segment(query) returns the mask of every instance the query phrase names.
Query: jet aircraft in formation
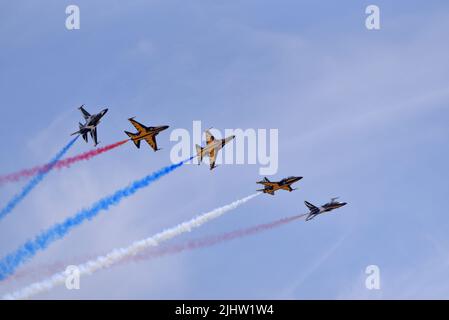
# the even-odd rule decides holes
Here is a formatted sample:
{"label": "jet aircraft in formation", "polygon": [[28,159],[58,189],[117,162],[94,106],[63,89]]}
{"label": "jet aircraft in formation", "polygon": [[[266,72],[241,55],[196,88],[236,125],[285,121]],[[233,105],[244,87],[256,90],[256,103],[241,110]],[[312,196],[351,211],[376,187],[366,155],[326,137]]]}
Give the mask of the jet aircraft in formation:
{"label": "jet aircraft in formation", "polygon": [[306,216],[306,221],[312,220],[312,219],[321,214],[326,213],[344,206],[348,203],[344,202],[340,202],[336,200],[339,198],[332,198],[331,201],[319,207],[316,206],[305,200],[305,204],[308,208],[310,210],[307,217]]}
{"label": "jet aircraft in formation", "polygon": [[230,136],[223,139],[217,139],[211,134],[209,130],[206,130],[206,146],[204,147],[197,145],[196,146],[197,155],[199,160],[198,164],[200,165],[202,161],[203,157],[208,156],[210,161],[210,171],[216,167],[215,165],[217,154],[226,144],[234,139],[235,135]]}
{"label": "jet aircraft in formation", "polygon": [[165,126],[151,127],[147,127],[140,123],[136,121],[134,117],[128,119],[138,132],[136,133],[131,133],[125,130],[125,133],[129,136],[136,146],[138,148],[140,148],[140,144],[141,140],[145,140],[152,148],[155,152],[159,150],[157,144],[156,137],[160,132],[169,128],[169,126],[163,125]]}
{"label": "jet aircraft in formation", "polygon": [[291,187],[292,184],[302,179],[304,177],[300,177],[290,176],[292,177],[285,178],[277,182],[272,182],[267,178],[266,177],[261,181],[257,182],[257,184],[261,184],[264,185],[264,189],[259,189],[256,191],[260,191],[267,194],[274,195],[276,190],[285,190],[290,192],[294,190],[296,190]]}
{"label": "jet aircraft in formation", "polygon": [[94,146],[98,146],[97,135],[97,127],[100,122],[102,117],[107,113],[108,109],[104,109],[98,113],[92,115],[84,109],[84,105],[79,107],[79,108],[85,120],[85,124],[79,123],[79,131],[73,133],[71,135],[80,134],[87,143],[88,141],[88,133],[89,133],[94,142]]}
{"label": "jet aircraft in formation", "polygon": [[[147,127],[132,118],[128,119],[138,132],[137,133],[125,132],[135,144],[137,148],[140,148],[140,143],[143,139],[149,144],[154,151],[160,150],[157,145],[156,137],[160,132],[170,128],[167,126]],[[200,165],[204,157],[209,157],[210,161],[210,170],[214,169],[218,152],[229,142],[233,140],[235,136],[230,136],[223,139],[217,139],[211,134],[209,130],[206,130],[206,147],[195,145]],[[98,145],[97,136],[97,127],[103,116],[107,113],[108,109],[106,108],[96,114],[92,115],[84,109],[84,105],[78,107],[84,117],[85,123],[79,123],[79,130],[71,135],[80,134],[87,143],[88,141],[88,135],[89,133],[96,147]],[[296,190],[291,187],[292,184],[302,179],[303,177],[292,176],[278,181],[271,181],[265,177],[262,181],[258,181],[257,184],[261,184],[265,188],[256,190],[267,194],[274,195],[276,191],[281,190],[291,191]],[[330,202],[318,207],[305,200],[305,205],[308,207],[309,211],[306,221],[311,220],[321,214],[337,209],[346,205],[348,203],[336,201],[339,198],[332,198]]]}

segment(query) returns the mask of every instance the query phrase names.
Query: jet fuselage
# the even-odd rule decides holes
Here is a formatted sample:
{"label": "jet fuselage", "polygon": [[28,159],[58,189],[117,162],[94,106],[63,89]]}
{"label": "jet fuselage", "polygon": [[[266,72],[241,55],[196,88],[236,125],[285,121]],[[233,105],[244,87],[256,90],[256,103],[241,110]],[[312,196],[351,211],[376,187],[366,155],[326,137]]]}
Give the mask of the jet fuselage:
{"label": "jet fuselage", "polygon": [[324,212],[328,212],[339,208],[344,206],[348,203],[344,202],[342,203],[338,202],[335,202],[337,203],[328,203],[324,205],[320,208],[320,213]]}
{"label": "jet fuselage", "polygon": [[210,141],[202,150],[203,155],[207,155],[211,150],[217,150],[217,151],[224,147],[228,142],[232,141],[235,137],[235,135],[231,136],[230,136],[223,139],[219,139]]}
{"label": "jet fuselage", "polygon": [[93,128],[97,126],[100,122],[102,117],[107,113],[108,109],[107,108],[96,114],[92,115],[86,119],[86,123],[85,123],[84,127],[88,127]]}
{"label": "jet fuselage", "polygon": [[279,184],[282,185],[290,185],[302,179],[302,177],[287,177],[289,178],[282,179]]}

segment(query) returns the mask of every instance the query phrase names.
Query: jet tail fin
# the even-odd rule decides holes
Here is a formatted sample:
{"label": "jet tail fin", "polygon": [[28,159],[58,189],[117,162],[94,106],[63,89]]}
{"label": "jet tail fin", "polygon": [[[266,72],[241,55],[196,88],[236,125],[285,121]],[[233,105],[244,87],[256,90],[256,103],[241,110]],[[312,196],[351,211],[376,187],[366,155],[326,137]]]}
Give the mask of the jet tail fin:
{"label": "jet tail fin", "polygon": [[311,212],[319,211],[319,209],[314,205],[307,201],[304,202],[307,207],[308,207]]}
{"label": "jet tail fin", "polygon": [[83,127],[83,126],[80,122],[79,124],[79,128],[80,130],[71,134],[71,135],[80,134],[81,134],[81,130]]}
{"label": "jet tail fin", "polygon": [[139,135],[137,134],[136,134],[126,131],[124,131],[128,136],[133,141],[137,148],[140,148],[140,141],[142,140],[134,139],[134,138]]}
{"label": "jet tail fin", "polygon": [[203,148],[197,144],[196,147],[197,154],[199,162],[197,163],[200,164],[201,164],[203,156]]}
{"label": "jet tail fin", "polygon": [[264,177],[261,181],[255,182],[258,184],[263,184],[271,182],[267,179],[269,178]]}

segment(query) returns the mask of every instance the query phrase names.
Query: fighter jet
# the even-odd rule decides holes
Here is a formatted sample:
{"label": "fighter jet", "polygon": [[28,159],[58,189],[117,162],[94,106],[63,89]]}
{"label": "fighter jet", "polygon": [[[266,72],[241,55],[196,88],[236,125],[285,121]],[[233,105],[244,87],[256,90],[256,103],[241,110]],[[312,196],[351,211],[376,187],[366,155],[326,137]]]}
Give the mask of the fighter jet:
{"label": "fighter jet", "polygon": [[235,135],[233,135],[223,139],[217,139],[211,134],[209,130],[206,130],[206,145],[203,149],[201,146],[197,145],[196,146],[197,155],[199,159],[199,165],[201,164],[203,157],[208,156],[210,160],[210,170],[215,169],[215,163],[218,151],[224,147],[227,143],[235,138]]}
{"label": "fighter jet", "polygon": [[292,177],[285,178],[278,182],[273,182],[269,181],[266,177],[261,181],[257,182],[257,184],[261,184],[264,185],[264,189],[260,189],[256,190],[261,192],[271,194],[269,195],[274,195],[275,191],[282,189],[290,192],[294,190],[296,190],[291,187],[291,183],[292,184],[302,179],[304,177],[300,177],[290,176]]}
{"label": "fighter jet", "polygon": [[91,137],[92,138],[94,142],[94,146],[98,146],[97,137],[97,126],[100,122],[101,118],[106,114],[108,110],[107,108],[101,111],[100,113],[91,115],[91,114],[84,109],[84,105],[83,105],[78,108],[82,113],[85,121],[84,125],[80,123],[79,124],[79,131],[72,133],[72,135],[78,134],[82,135],[83,139],[87,142],[88,142],[88,138],[87,134],[90,133]]}
{"label": "fighter jet", "polygon": [[306,221],[308,221],[314,218],[318,215],[324,213],[329,212],[335,209],[337,209],[348,204],[345,202],[340,202],[336,200],[339,198],[332,198],[331,201],[325,204],[320,207],[317,207],[310,203],[306,201],[305,200],[305,204],[309,209],[310,211],[306,219]]}
{"label": "fighter jet", "polygon": [[161,150],[157,147],[156,137],[161,131],[166,130],[170,126],[147,127],[136,121],[134,117],[128,119],[131,123],[138,131],[138,133],[131,133],[125,130],[125,133],[129,136],[136,146],[138,148],[140,148],[140,144],[141,140],[145,140],[152,148],[155,151]]}

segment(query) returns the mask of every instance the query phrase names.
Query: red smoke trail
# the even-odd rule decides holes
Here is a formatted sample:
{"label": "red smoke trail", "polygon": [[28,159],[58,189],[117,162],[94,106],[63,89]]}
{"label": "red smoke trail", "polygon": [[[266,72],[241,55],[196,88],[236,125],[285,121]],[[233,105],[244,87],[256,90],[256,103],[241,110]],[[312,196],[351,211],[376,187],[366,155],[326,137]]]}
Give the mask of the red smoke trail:
{"label": "red smoke trail", "polygon": [[214,236],[210,236],[199,239],[191,240],[183,244],[174,245],[150,250],[145,253],[137,255],[127,260],[128,261],[140,261],[163,256],[201,248],[208,247],[228,241],[249,236],[281,226],[298,220],[307,214],[301,214],[277,220],[269,223],[261,224],[255,226],[226,233]]}
{"label": "red smoke trail", "polygon": [[[54,164],[53,169],[60,169],[68,167],[73,164],[80,161],[84,160],[88,160],[98,155],[116,148],[126,143],[130,139],[126,139],[115,143],[80,154],[69,158],[63,159],[59,161]],[[22,179],[36,175],[39,172],[45,172],[52,168],[52,164],[44,164],[46,165],[37,166],[29,169],[25,169],[21,171],[14,173],[8,174],[0,177],[0,185],[4,183],[11,182],[16,182]]]}
{"label": "red smoke trail", "polygon": [[[143,253],[122,261],[117,266],[128,262],[135,262],[144,261],[149,259],[161,257],[186,251],[208,247],[232,240],[245,237],[282,226],[300,219],[308,214],[302,214],[281,219],[271,222],[229,232],[214,236],[208,236],[203,238],[191,240],[180,244],[168,246],[152,248]],[[36,268],[20,270],[3,282],[6,283],[12,280],[17,280],[31,276],[34,278],[48,276],[65,269],[70,264],[59,262],[55,262],[55,263],[45,266],[36,267]],[[85,256],[84,259],[79,259],[83,261],[87,260]]]}

